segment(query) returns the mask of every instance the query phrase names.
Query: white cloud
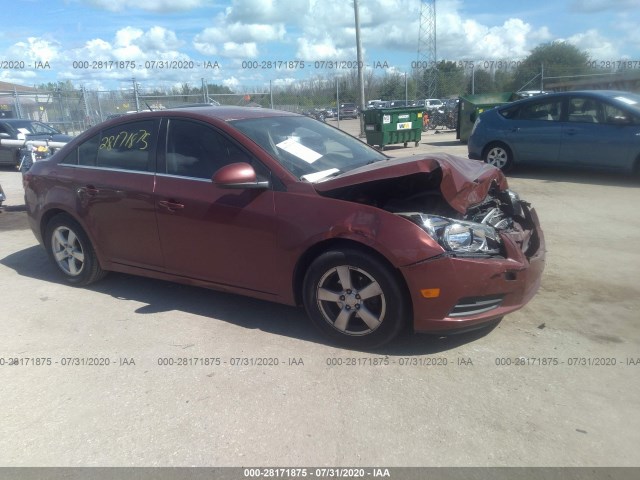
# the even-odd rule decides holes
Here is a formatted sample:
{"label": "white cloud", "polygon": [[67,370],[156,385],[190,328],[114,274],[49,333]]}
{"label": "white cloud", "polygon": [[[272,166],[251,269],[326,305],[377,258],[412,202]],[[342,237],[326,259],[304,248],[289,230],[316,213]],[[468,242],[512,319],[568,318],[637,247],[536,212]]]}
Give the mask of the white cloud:
{"label": "white cloud", "polygon": [[46,62],[50,62],[59,58],[60,56],[61,45],[54,41],[38,37],[28,37],[26,41],[17,42],[11,47],[9,49],[8,53],[10,58],[17,58],[31,62],[35,61]]}
{"label": "white cloud", "polygon": [[540,43],[552,40],[552,36],[547,27],[536,28],[519,18],[510,18],[501,25],[489,26],[480,23],[473,19],[464,19],[456,9],[451,9],[439,15],[437,29],[438,37],[438,59],[447,59],[490,60],[494,59],[507,60],[516,60],[525,57]]}
{"label": "white cloud", "polygon": [[197,51],[205,55],[213,55],[220,54],[226,56],[239,56],[243,58],[255,58],[258,54],[257,44],[284,40],[286,32],[283,24],[268,25],[264,24],[244,24],[237,22],[226,25],[224,17],[217,17],[216,26],[207,28],[194,37],[193,44]]}
{"label": "white cloud", "polygon": [[234,91],[237,90],[240,85],[240,81],[235,77],[231,77],[222,81],[223,86],[225,86],[229,88]]}
{"label": "white cloud", "polygon": [[201,7],[212,6],[212,0],[121,0],[88,0],[90,4],[98,8],[116,12],[134,9],[140,9],[153,12],[163,12],[186,11]]}
{"label": "white cloud", "polygon": [[349,49],[337,48],[333,41],[333,39],[327,36],[322,39],[315,42],[311,42],[306,38],[298,38],[298,48],[296,58],[307,61],[322,60],[347,60],[352,58],[356,59],[356,51],[355,46]]}
{"label": "white cloud", "polygon": [[311,7],[317,0],[234,0],[231,5],[227,10],[228,21],[245,24],[266,23],[284,23],[292,25],[299,23],[301,19],[307,15]]}
{"label": "white cloud", "polygon": [[139,39],[139,44],[143,51],[160,51],[175,50],[184,45],[184,42],[178,39],[175,32],[159,26],[154,26],[142,35]]}
{"label": "white cloud", "polygon": [[254,58],[258,56],[258,51],[256,43],[252,42],[239,44],[234,42],[225,42],[223,45],[223,49],[224,55],[228,57],[247,58]]}
{"label": "white cloud", "polygon": [[155,26],[146,31],[135,27],[127,26],[115,32],[112,43],[100,38],[87,41],[83,47],[71,52],[74,59],[83,60],[89,59],[102,60],[143,60],[147,59],[158,60],[174,59],[178,58],[187,59],[187,55],[177,51],[185,43],[178,39],[176,34],[172,31],[159,26]]}
{"label": "white cloud", "polygon": [[[535,28],[520,18],[510,18],[501,25],[485,25],[473,19],[466,18],[461,14],[462,2],[455,0],[442,0],[438,5],[436,27],[437,58],[450,60],[465,59],[481,60],[490,59],[519,59],[525,56],[537,45],[553,39],[548,27]],[[364,57],[366,61],[386,61],[390,64],[398,64],[394,53],[401,52],[406,55],[417,57],[420,26],[420,2],[411,0],[372,0],[360,3],[360,16],[363,47],[365,52],[384,51],[387,58],[383,58],[377,53],[375,58]],[[333,56],[343,60],[355,59],[355,19],[352,3],[339,0],[312,1],[312,7],[302,21],[303,33],[297,40],[297,55],[304,59],[329,59]],[[403,64],[399,64],[400,68],[408,68]]]}
{"label": "white cloud", "polygon": [[237,43],[260,42],[266,42],[280,40],[284,39],[286,32],[284,25],[280,24],[273,25],[259,24],[242,24],[237,22],[232,24],[226,24],[220,19],[217,27],[210,27],[205,29],[195,37],[195,42],[205,44],[219,44],[225,41],[233,41]]}
{"label": "white cloud", "polygon": [[288,86],[294,84],[298,81],[297,79],[290,77],[286,77],[288,78],[281,78],[275,79],[271,84],[275,87],[281,87]]}
{"label": "white cloud", "polygon": [[617,48],[609,41],[605,38],[595,29],[590,29],[588,31],[574,35],[566,39],[567,42],[574,45],[581,50],[586,51],[592,59],[605,59],[609,60],[613,59],[617,59]]}

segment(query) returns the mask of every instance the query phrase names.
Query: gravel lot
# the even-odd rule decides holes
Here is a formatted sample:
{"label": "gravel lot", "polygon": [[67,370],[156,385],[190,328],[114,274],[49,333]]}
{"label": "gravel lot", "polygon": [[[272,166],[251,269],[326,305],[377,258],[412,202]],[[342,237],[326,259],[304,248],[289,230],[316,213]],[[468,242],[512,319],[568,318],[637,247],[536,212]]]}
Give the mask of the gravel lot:
{"label": "gravel lot", "polygon": [[[9,197],[0,218],[0,316],[4,333],[0,342],[0,381],[2,385],[0,464],[4,466],[627,466],[640,466],[640,317],[639,182],[620,176],[593,173],[527,169],[510,174],[510,186],[536,207],[547,237],[548,261],[540,292],[526,308],[508,316],[493,331],[448,337],[408,336],[374,354],[337,349],[324,342],[300,309],[165,282],[114,274],[87,289],[64,286],[27,225],[19,173],[0,169],[0,183]],[[419,148],[388,148],[392,157],[439,150],[466,156],[466,149],[450,132],[424,135]],[[357,132],[357,121],[342,121],[342,128]],[[73,365],[94,359],[110,365]],[[278,365],[255,365],[265,359]]]}

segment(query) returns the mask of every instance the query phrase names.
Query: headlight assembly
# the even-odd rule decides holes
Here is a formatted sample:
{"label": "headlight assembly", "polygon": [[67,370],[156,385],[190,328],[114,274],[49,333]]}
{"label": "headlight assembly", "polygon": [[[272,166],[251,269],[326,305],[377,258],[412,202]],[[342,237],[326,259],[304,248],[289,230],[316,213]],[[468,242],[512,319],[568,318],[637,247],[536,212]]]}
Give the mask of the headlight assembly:
{"label": "headlight assembly", "polygon": [[422,228],[444,248],[449,251],[458,253],[479,254],[496,254],[500,253],[501,240],[495,229],[487,225],[477,223],[418,213],[400,214],[409,219]]}

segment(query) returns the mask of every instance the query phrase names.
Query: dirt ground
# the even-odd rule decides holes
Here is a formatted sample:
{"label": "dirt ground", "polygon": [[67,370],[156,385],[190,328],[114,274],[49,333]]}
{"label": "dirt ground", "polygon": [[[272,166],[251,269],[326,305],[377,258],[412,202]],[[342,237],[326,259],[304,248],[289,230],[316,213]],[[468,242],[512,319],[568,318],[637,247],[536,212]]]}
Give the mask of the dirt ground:
{"label": "dirt ground", "polygon": [[[536,208],[547,238],[548,261],[540,292],[527,307],[508,316],[493,331],[446,337],[408,336],[374,354],[342,350],[327,344],[312,326],[302,310],[202,289],[113,273],[88,289],[77,289],[63,284],[27,226],[19,172],[0,169],[0,183],[9,197],[0,218],[0,317],[3,333],[0,343],[0,381],[2,389],[0,464],[6,466],[635,466],[640,465],[640,253],[639,182],[623,176],[589,172],[521,169],[509,176],[509,185]],[[417,148],[389,147],[390,156],[441,151],[467,156],[452,132],[428,133]],[[355,133],[358,125],[353,121],[340,126]]]}

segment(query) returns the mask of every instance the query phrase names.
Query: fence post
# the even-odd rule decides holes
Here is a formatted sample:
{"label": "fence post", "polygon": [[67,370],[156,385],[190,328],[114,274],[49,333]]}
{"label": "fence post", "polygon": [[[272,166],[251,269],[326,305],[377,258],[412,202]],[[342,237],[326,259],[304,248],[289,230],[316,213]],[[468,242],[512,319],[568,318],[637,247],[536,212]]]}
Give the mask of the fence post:
{"label": "fence post", "polygon": [[22,113],[19,98],[17,91],[17,89],[14,85],[14,96],[16,111],[17,118],[21,119],[22,117]]}
{"label": "fence post", "polygon": [[136,108],[136,112],[140,112],[139,96],[138,87],[135,77],[132,77],[134,96],[134,97]]}
{"label": "fence post", "polygon": [[274,109],[273,96],[272,83],[271,79],[269,82],[270,100],[270,105],[271,109]]}

